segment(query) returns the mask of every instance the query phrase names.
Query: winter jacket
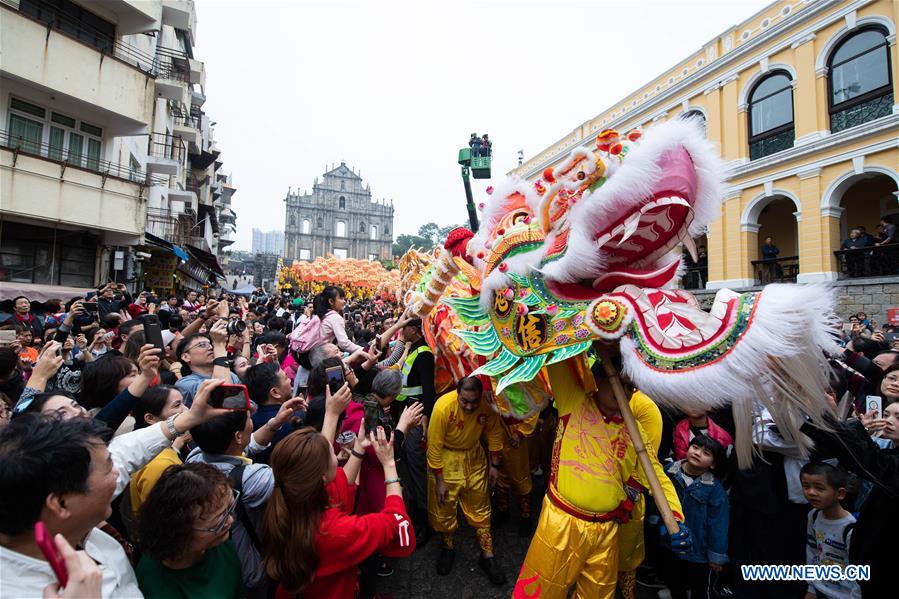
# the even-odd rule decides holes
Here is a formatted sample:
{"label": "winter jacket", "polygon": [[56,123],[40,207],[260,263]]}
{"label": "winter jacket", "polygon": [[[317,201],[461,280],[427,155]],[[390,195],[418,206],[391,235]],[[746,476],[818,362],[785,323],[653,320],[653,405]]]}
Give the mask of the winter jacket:
{"label": "winter jacket", "polygon": [[693,545],[689,553],[677,557],[695,563],[708,563],[723,564],[727,562],[729,511],[728,497],[722,485],[710,471],[696,478],[688,485],[684,477],[682,466],[684,461],[680,460],[671,464],[666,468],[666,472],[673,483],[682,507],[686,525],[692,533]]}

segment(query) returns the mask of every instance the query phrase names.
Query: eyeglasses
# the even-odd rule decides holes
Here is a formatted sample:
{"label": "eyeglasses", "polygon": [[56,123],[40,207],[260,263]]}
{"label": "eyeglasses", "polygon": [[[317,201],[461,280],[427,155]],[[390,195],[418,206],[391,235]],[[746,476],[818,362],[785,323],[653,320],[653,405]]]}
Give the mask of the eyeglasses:
{"label": "eyeglasses", "polygon": [[212,344],[208,341],[201,341],[191,346],[188,350],[187,348],[186,353],[197,348],[203,349],[207,349],[212,348]]}
{"label": "eyeglasses", "polygon": [[239,491],[232,489],[233,496],[230,505],[223,515],[220,521],[212,528],[205,529],[201,528],[193,528],[194,531],[211,533],[216,535],[222,532],[228,525],[228,520],[235,513],[238,503],[240,495]]}

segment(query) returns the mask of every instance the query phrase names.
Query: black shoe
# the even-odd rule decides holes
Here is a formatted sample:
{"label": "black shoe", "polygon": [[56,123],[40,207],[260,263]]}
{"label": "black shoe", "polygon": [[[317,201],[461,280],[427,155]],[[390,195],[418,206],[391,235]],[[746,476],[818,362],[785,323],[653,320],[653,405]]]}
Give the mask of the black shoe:
{"label": "black shoe", "polygon": [[452,570],[455,558],[455,550],[443,547],[437,560],[436,565],[436,570],[439,575],[444,576],[448,575]]}
{"label": "black shoe", "polygon": [[532,521],[531,517],[523,517],[519,519],[518,533],[519,537],[526,538],[531,536],[532,532]]}
{"label": "black shoe", "polygon": [[491,528],[495,529],[499,528],[508,521],[509,517],[509,510],[493,510],[491,520]]}
{"label": "black shoe", "polygon": [[394,574],[394,570],[391,565],[386,562],[382,561],[379,566],[377,572],[377,576],[382,577],[388,577]]}
{"label": "black shoe", "polygon": [[504,585],[508,581],[505,575],[501,570],[495,557],[487,558],[482,555],[479,559],[479,565],[494,585]]}
{"label": "black shoe", "polygon": [[431,537],[433,532],[429,525],[425,524],[415,530],[416,545],[416,549],[420,548],[427,544]]}

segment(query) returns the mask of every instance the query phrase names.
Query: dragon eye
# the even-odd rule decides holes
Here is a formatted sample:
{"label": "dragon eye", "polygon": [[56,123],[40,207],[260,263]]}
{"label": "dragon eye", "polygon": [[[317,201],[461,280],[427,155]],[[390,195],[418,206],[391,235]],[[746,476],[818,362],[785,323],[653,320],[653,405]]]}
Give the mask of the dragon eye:
{"label": "dragon eye", "polygon": [[580,180],[584,180],[586,176],[584,172],[583,171],[579,171],[577,174],[577,179]]}

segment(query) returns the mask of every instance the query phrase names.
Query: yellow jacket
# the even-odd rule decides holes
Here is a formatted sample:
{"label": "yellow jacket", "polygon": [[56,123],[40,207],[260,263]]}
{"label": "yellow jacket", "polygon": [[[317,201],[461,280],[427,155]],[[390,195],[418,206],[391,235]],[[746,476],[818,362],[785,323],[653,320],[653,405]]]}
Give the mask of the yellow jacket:
{"label": "yellow jacket", "polygon": [[503,434],[498,415],[483,398],[478,408],[473,414],[467,414],[461,410],[457,397],[457,392],[453,390],[438,399],[432,412],[428,427],[427,439],[428,443],[427,458],[429,468],[436,471],[442,470],[444,449],[463,451],[470,450],[479,444],[482,435],[486,435],[488,449],[491,454],[501,452],[503,445]]}
{"label": "yellow jacket", "polygon": [[[580,357],[547,367],[559,419],[553,450],[549,483],[555,495],[578,510],[594,514],[604,514],[614,510],[629,497],[624,488],[629,479],[648,489],[648,484],[638,462],[635,449],[624,423],[619,417],[606,418],[584,388],[583,377],[592,376]],[[651,459],[655,473],[677,518],[682,520],[680,503],[673,487],[657,460],[655,452],[661,437],[661,417],[657,408],[645,394],[637,393],[629,400],[643,440]]]}

